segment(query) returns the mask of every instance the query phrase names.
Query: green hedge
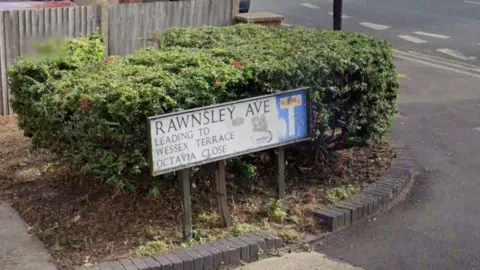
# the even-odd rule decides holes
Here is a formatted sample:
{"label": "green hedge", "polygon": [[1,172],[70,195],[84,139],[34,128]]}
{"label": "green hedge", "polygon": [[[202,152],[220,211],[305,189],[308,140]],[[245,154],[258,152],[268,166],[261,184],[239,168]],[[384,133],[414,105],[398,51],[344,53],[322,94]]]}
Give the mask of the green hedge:
{"label": "green hedge", "polygon": [[286,27],[279,29],[262,28],[250,24],[227,28],[207,27],[200,29],[173,28],[164,32],[161,45],[168,47],[174,46],[215,50],[219,48],[229,51],[229,56],[246,62],[245,70],[254,74],[255,84],[260,83],[262,90],[294,88],[301,85],[306,85],[312,87],[314,100],[324,116],[319,123],[319,130],[323,131],[327,122],[331,128],[343,128],[349,142],[360,143],[369,143],[379,141],[389,130],[392,116],[395,112],[395,101],[397,96],[398,84],[391,48],[388,43],[361,34],[322,30],[300,27]]}
{"label": "green hedge", "polygon": [[134,186],[147,175],[147,131],[146,120],[148,116],[170,112],[176,108],[186,109],[271,93],[275,90],[286,90],[303,86],[311,87],[314,108],[317,115],[317,136],[321,142],[326,131],[342,128],[346,140],[351,143],[371,143],[379,141],[389,130],[398,89],[397,77],[390,46],[386,43],[364,35],[294,27],[276,29],[242,24],[228,27],[206,27],[195,29],[173,28],[164,32],[160,41],[160,49],[149,48],[128,56],[103,58],[102,45],[97,34],[83,39],[64,42],[54,57],[28,58],[17,61],[9,70],[10,86],[14,95],[12,106],[17,114],[21,126],[32,139],[34,146],[52,149],[67,158],[87,176],[92,176],[122,188]]}

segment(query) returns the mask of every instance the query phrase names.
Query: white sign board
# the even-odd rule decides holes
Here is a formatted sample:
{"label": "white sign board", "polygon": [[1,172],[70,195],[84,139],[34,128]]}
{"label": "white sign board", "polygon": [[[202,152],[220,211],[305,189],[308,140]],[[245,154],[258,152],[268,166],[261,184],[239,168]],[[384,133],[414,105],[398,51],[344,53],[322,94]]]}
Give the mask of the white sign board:
{"label": "white sign board", "polygon": [[309,134],[309,110],[307,104],[307,89],[299,89],[275,94],[195,109],[156,116],[149,118],[150,140],[150,158],[152,175],[158,175],[227,158],[286,144],[308,138]]}

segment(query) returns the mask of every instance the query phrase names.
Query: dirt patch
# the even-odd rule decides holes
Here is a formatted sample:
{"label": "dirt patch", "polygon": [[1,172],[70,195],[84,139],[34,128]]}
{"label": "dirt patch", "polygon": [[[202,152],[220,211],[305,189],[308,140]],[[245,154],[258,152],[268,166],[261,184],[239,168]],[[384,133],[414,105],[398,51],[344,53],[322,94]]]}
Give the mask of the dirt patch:
{"label": "dirt patch", "polygon": [[[165,243],[167,249],[179,247],[181,243],[181,210],[179,188],[174,178],[160,182],[150,193],[140,192],[125,194],[114,194],[110,187],[77,176],[45,151],[33,151],[29,141],[18,128],[14,117],[0,117],[0,193],[2,199],[11,201],[22,217],[29,225],[29,230],[44,242],[61,268],[70,269],[82,264],[122,258],[133,255],[135,250],[140,253]],[[248,156],[248,163],[229,162],[228,179],[229,204],[234,218],[235,227],[228,229],[219,228],[219,216],[216,211],[213,171],[207,166],[197,171],[192,170],[192,200],[195,228],[195,239],[191,244],[236,234],[256,228],[261,228],[278,235],[288,242],[296,242],[304,232],[319,232],[309,214],[312,209],[351,192],[355,192],[365,183],[380,176],[390,164],[392,152],[388,144],[383,143],[367,148],[354,148],[337,151],[328,166],[315,164],[311,149],[305,145],[297,145],[286,150],[287,164],[286,173],[287,195],[286,202],[287,212],[280,211],[275,201],[275,163],[273,151]]]}

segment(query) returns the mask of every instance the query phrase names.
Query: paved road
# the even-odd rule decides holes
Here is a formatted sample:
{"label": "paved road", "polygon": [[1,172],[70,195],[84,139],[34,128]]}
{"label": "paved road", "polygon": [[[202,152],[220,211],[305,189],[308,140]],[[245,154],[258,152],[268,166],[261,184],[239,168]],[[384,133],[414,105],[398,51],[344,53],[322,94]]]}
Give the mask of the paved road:
{"label": "paved road", "polygon": [[[344,12],[343,29],[347,31],[360,32],[378,36],[391,42],[398,48],[408,51],[413,50],[469,63],[480,65],[480,0],[404,0],[400,1],[386,0],[343,0]],[[332,18],[330,14],[332,10],[332,0],[252,0],[251,11],[268,11],[283,14],[286,18],[284,23],[305,25],[315,27],[332,28]]]}
{"label": "paved road", "polygon": [[[381,214],[375,219],[328,238],[317,246],[317,250],[357,266],[367,269],[480,269],[479,245],[480,237],[480,152],[480,67],[467,66],[462,63],[478,64],[480,56],[480,5],[473,1],[419,0],[392,1],[378,0],[345,0],[345,14],[352,17],[345,20],[345,30],[357,31],[378,35],[392,42],[396,48],[426,53],[447,59],[434,58],[416,53],[398,53],[397,66],[400,73],[406,75],[401,80],[401,88],[399,100],[399,116],[395,119],[392,132],[393,139],[403,141],[413,147],[420,168],[420,175],[409,197],[389,212]],[[285,15],[287,23],[321,27],[331,26],[329,13],[332,1],[317,0],[303,6],[301,2],[292,3],[285,0],[264,0],[254,5],[254,9],[272,11]],[[473,58],[447,55],[451,50]],[[437,37],[414,34],[419,31],[427,32]],[[426,41],[422,43],[410,42],[416,38]],[[411,36],[410,41],[398,36]],[[450,62],[453,58],[460,62]]]}
{"label": "paved road", "polygon": [[[329,238],[324,242],[317,246],[317,250],[365,269],[480,269],[480,259],[478,255],[480,223],[480,183],[478,179],[480,175],[480,92],[477,86],[480,82],[480,76],[466,75],[406,60],[398,59],[397,64],[399,72],[407,76],[401,79],[401,90],[399,102],[400,115],[395,119],[392,133],[394,139],[407,143],[413,147],[420,169],[420,175],[408,198],[396,206],[389,212],[382,214],[375,219]],[[454,70],[455,66],[445,66]]]}

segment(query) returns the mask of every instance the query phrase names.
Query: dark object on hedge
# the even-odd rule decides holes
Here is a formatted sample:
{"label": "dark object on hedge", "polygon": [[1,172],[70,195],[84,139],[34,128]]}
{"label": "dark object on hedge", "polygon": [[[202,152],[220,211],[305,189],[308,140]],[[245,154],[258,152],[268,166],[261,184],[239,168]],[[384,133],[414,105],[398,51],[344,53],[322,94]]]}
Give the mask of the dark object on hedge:
{"label": "dark object on hedge", "polygon": [[394,113],[398,86],[392,51],[387,43],[364,35],[296,27],[270,28],[247,24],[225,27],[206,27],[194,29],[175,28],[165,31],[161,39],[161,50],[149,48],[129,56],[103,58],[103,47],[98,33],[83,39],[65,41],[60,48],[51,45],[42,47],[43,56],[22,59],[13,64],[9,71],[10,86],[13,94],[12,106],[17,114],[20,125],[36,147],[48,148],[69,159],[82,173],[122,188],[134,187],[144,180],[148,181],[147,154],[147,117],[170,112],[177,108],[187,109],[251,97],[304,86],[310,87],[315,117],[317,143],[323,143],[326,135],[342,129],[344,143],[370,143],[379,141],[388,133]]}

